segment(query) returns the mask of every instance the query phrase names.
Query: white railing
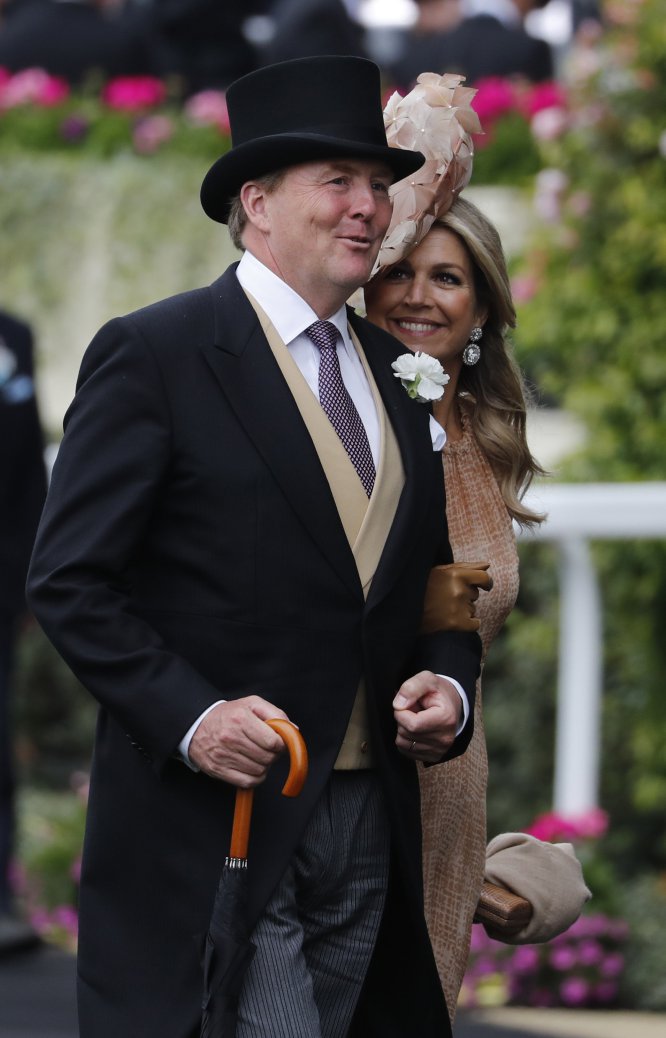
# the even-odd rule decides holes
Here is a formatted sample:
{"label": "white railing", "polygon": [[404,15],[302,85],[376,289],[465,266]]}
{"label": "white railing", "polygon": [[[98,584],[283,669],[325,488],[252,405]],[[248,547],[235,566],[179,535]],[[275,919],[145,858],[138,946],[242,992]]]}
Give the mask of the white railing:
{"label": "white railing", "polygon": [[534,531],[519,534],[521,542],[544,540],[556,542],[559,550],[560,607],[559,651],[553,807],[563,814],[576,815],[598,805],[603,643],[600,588],[589,546],[590,540],[666,538],[666,482],[629,484],[545,484],[530,491],[526,499],[531,507],[548,515],[547,521]]}

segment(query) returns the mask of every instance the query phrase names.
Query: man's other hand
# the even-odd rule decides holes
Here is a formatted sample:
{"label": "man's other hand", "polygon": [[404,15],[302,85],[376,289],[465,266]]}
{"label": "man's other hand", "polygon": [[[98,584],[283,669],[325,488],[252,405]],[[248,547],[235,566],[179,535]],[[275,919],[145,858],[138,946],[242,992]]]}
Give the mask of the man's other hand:
{"label": "man's other hand", "polygon": [[462,701],[456,688],[447,680],[429,671],[422,671],[403,683],[393,702],[394,714],[397,725],[396,745],[400,752],[413,759],[429,762],[438,762],[451,747],[462,717]]}

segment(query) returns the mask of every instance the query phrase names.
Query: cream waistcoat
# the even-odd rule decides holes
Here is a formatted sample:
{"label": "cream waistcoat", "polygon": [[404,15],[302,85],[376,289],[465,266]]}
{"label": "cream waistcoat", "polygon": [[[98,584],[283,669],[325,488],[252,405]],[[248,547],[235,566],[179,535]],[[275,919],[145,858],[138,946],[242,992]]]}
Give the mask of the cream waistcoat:
{"label": "cream waistcoat", "polygon": [[[350,327],[350,335],[361,360],[372,392],[380,423],[380,457],[372,497],[368,499],[355,469],[333,427],[267,315],[250,294],[246,293],[313,441],[329,483],[334,500],[357,566],[364,594],[366,598],[393,521],[404,482],[404,471],[398,445],[368,364],[359,341]],[[372,756],[367,723],[364,682],[361,681],[335,767],[340,770],[372,767]]]}

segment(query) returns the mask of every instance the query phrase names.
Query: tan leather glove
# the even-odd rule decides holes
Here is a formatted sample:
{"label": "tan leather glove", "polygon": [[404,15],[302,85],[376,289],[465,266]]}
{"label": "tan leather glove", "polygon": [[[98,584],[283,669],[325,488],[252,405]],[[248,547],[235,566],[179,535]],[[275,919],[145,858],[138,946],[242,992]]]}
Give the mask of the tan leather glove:
{"label": "tan leather glove", "polygon": [[485,562],[458,563],[434,567],[431,571],[427,584],[421,628],[421,633],[426,634],[442,630],[477,631],[479,627],[479,621],[475,616],[475,603],[479,596],[479,589],[489,591],[493,585],[492,578],[487,571],[490,564]]}

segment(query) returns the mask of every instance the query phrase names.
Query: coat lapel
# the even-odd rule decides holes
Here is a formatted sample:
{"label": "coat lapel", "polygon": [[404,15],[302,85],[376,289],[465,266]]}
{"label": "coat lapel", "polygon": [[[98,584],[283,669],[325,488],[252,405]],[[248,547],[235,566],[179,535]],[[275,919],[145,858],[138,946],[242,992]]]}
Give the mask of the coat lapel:
{"label": "coat lapel", "polygon": [[274,358],[255,314],[236,277],[234,266],[210,287],[215,313],[215,342],[202,350],[227,400],[299,519],[330,564],[353,593],[362,600],[362,590],[355,562],[316,450],[291,393]]}

